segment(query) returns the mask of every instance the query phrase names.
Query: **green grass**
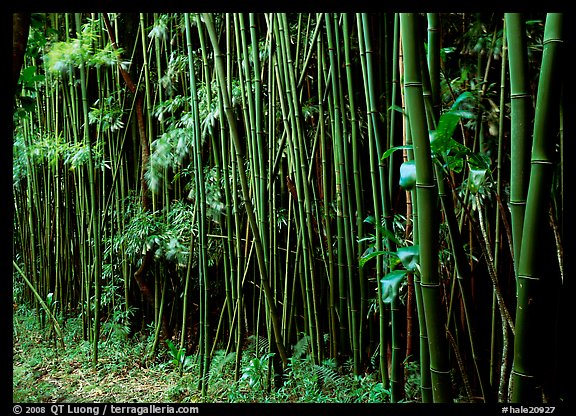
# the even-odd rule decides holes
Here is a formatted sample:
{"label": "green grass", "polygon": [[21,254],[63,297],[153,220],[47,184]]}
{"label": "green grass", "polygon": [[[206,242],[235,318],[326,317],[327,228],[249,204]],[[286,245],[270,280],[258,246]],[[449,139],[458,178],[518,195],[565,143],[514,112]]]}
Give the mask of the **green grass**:
{"label": "green grass", "polygon": [[[146,353],[152,337],[136,336],[129,340],[124,334],[117,334],[101,341],[99,365],[95,370],[91,364],[91,344],[83,339],[80,318],[69,318],[62,325],[65,348],[55,347],[51,332],[41,328],[34,312],[21,305],[14,314],[13,353],[13,401],[21,403],[61,402],[154,403],[171,403],[202,402],[201,393],[198,389],[198,361],[195,356],[191,356],[185,372],[180,376],[171,357],[169,348],[164,342],[154,362],[146,362]],[[314,365],[311,359],[303,353],[294,354],[284,375],[284,385],[277,389],[269,389],[268,356],[260,354],[257,358],[254,347],[249,347],[243,352],[241,380],[234,381],[234,353],[226,354],[223,350],[215,351],[208,375],[209,388],[205,402],[240,403],[252,402],[283,403],[308,403],[389,402],[389,392],[370,374],[355,380],[349,373],[328,360],[321,365]]]}

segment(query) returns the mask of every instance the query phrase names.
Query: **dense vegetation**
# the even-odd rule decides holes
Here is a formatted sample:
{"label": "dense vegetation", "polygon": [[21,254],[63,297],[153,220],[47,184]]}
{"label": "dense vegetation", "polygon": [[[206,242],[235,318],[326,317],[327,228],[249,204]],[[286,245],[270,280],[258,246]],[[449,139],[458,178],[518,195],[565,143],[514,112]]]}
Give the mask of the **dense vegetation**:
{"label": "dense vegetation", "polygon": [[568,394],[562,369],[565,350],[564,231],[565,184],[563,14],[432,13],[340,14],[49,13],[15,17],[15,62],[13,129],[13,197],[14,401],[132,401],[124,389],[101,390],[110,374],[130,387],[153,379],[156,387],[140,390],[145,401],[428,402],[563,402]]}

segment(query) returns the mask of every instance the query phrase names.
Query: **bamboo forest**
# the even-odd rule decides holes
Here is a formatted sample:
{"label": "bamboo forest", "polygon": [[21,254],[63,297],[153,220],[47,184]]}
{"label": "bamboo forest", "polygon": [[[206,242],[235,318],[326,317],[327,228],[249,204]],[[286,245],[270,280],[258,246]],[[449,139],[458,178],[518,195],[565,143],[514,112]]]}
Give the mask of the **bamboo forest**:
{"label": "bamboo forest", "polygon": [[564,122],[569,43],[563,13],[354,13],[350,12],[270,13],[67,13],[13,13],[12,138],[12,195],[13,401],[19,403],[97,402],[218,403],[501,403],[560,404],[568,400],[568,300],[564,280],[565,202],[566,196]]}

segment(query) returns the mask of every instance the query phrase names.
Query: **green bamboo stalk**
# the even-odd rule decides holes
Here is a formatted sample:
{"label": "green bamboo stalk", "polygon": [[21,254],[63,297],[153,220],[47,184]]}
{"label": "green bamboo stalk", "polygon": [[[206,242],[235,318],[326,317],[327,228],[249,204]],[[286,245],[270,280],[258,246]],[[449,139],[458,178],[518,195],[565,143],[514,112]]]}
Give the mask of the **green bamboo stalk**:
{"label": "green bamboo stalk", "polygon": [[[92,364],[95,368],[98,363],[98,346],[100,334],[100,283],[102,271],[102,256],[100,244],[101,242],[100,219],[97,214],[98,204],[96,194],[96,185],[94,176],[95,172],[91,140],[88,130],[88,104],[87,85],[84,62],[80,63],[80,82],[84,123],[83,136],[83,141],[87,143],[89,151],[88,166],[88,176],[90,195],[90,205],[91,209],[90,216],[91,221],[89,222],[91,229],[90,236],[94,241],[93,262],[91,273],[93,274],[94,294],[94,308],[92,342]],[[75,20],[77,31],[81,33],[81,17],[80,13],[75,13]]]}
{"label": "green bamboo stalk", "polygon": [[[365,250],[364,237],[364,215],[363,186],[362,175],[360,166],[361,162],[359,139],[359,123],[356,113],[356,105],[354,95],[354,84],[352,68],[350,43],[351,37],[351,33],[349,29],[349,16],[345,13],[343,17],[342,29],[343,33],[344,48],[346,75],[346,82],[348,98],[348,105],[350,109],[350,140],[351,142],[354,197],[353,204],[351,199],[351,207],[355,207],[356,215],[356,238],[359,242],[357,252],[362,254]],[[361,352],[365,350],[365,337],[363,331],[366,325],[366,320],[368,313],[368,284],[367,277],[362,267],[357,270],[359,284],[360,300],[359,320],[358,324],[359,330],[359,339],[358,348]],[[354,212],[354,208],[351,208],[351,212]]]}
{"label": "green bamboo stalk", "polygon": [[[443,170],[439,160],[434,165],[439,198],[450,238],[450,246],[454,257],[454,261],[456,281],[460,290],[461,298],[468,334],[468,339],[473,360],[474,368],[479,382],[482,395],[485,401],[490,400],[488,383],[484,372],[480,365],[475,341],[477,325],[472,314],[472,291],[470,279],[470,270],[455,212],[449,181],[448,173]],[[428,18],[428,33],[427,66],[423,63],[422,67],[423,85],[423,94],[427,108],[428,125],[436,129],[440,114],[440,57],[438,33],[439,20],[437,14],[429,13]],[[462,376],[464,381],[468,380],[465,368],[461,367]],[[469,383],[464,382],[470,397],[471,389]],[[452,310],[454,297],[450,299],[450,310]],[[451,315],[449,315],[447,327],[449,327]]]}
{"label": "green bamboo stalk", "polygon": [[199,209],[200,218],[198,222],[198,240],[199,244],[198,251],[199,288],[200,296],[200,338],[199,342],[200,374],[199,385],[201,390],[202,398],[206,399],[207,389],[207,377],[210,360],[209,322],[208,293],[208,279],[206,222],[206,194],[202,160],[202,154],[200,120],[198,106],[196,79],[193,61],[192,40],[190,17],[187,12],[184,16],[185,20],[186,40],[188,55],[188,73],[190,84],[190,95],[192,99],[192,116],[194,121],[192,131],[194,139],[194,164],[197,198]]}
{"label": "green bamboo stalk", "polygon": [[[365,22],[367,25],[366,15],[355,14],[358,28],[358,42],[360,53],[363,81],[364,85],[368,85],[368,91],[365,97],[366,106],[368,115],[369,157],[372,197],[374,217],[379,225],[383,214],[382,202],[384,193],[383,184],[380,183],[379,166],[379,151],[378,140],[376,134],[377,128],[374,126],[376,114],[373,106],[374,94],[372,93],[374,84],[369,69],[367,53],[367,47],[365,38],[368,28],[364,28]],[[381,287],[379,283],[380,279],[384,276],[384,264],[382,256],[377,256],[376,263],[377,299],[379,319],[379,367],[380,375],[383,385],[388,386],[389,382],[387,348],[387,332],[388,320],[385,305],[382,299]],[[381,227],[377,226],[375,236],[376,240],[375,247],[376,251],[383,251],[384,236]]]}
{"label": "green bamboo stalk", "polygon": [[[504,394],[508,379],[507,374],[508,359],[510,343],[509,344],[508,327],[505,320],[501,320],[502,340],[502,355],[499,376],[500,380],[498,394],[498,401],[502,402],[506,399]],[[504,153],[504,122],[505,112],[501,110],[499,120],[498,143],[497,172],[497,183],[496,194],[500,196],[502,188],[502,169]],[[507,32],[506,19],[503,23],[502,58],[500,100],[500,109],[505,108],[505,97],[507,52],[508,48],[507,43]],[[498,270],[498,264],[500,257],[501,216],[496,215],[494,250],[494,269]],[[494,290],[492,304],[493,304],[491,353],[490,363],[496,363],[495,355],[496,331],[495,333],[496,319],[495,313],[496,309],[497,295]],[[494,366],[490,366],[490,378],[491,384],[494,384],[495,378],[492,372]]]}
{"label": "green bamboo stalk", "polygon": [[336,294],[336,281],[332,237],[332,233],[330,225],[330,188],[329,184],[328,155],[324,114],[324,102],[322,98],[322,92],[324,89],[323,82],[324,56],[325,54],[322,40],[319,36],[317,39],[317,57],[318,103],[319,101],[318,121],[320,140],[322,187],[322,222],[324,226],[327,262],[328,298],[330,346],[330,356],[333,358],[337,357],[338,351],[339,328],[338,321],[338,312]]}
{"label": "green bamboo stalk", "polygon": [[30,289],[39,303],[42,308],[46,313],[49,317],[52,322],[57,333],[61,348],[65,348],[63,341],[64,338],[58,321],[48,306],[44,301],[41,295],[37,291],[35,287],[26,276],[25,274],[13,260],[13,266],[18,272]]}
{"label": "green bamboo stalk", "polygon": [[[310,185],[307,179],[308,170],[305,143],[297,92],[296,85],[294,62],[289,47],[289,27],[285,13],[276,15],[277,24],[274,28],[274,34],[279,45],[277,56],[279,60],[278,71],[278,86],[281,92],[279,96],[282,110],[285,121],[285,125],[294,139],[288,140],[291,170],[293,177],[294,188],[291,194],[296,203],[298,219],[297,226],[297,233],[302,245],[303,288],[305,289],[304,295],[307,311],[306,320],[309,328],[307,333],[311,336],[312,354],[317,363],[321,362],[320,355],[321,336],[319,331],[317,307],[317,301],[315,275],[312,260],[311,248],[313,237],[312,225],[313,221],[310,190]],[[287,97],[284,101],[282,93]],[[291,182],[292,178],[286,181]]]}
{"label": "green bamboo stalk", "polygon": [[438,273],[438,254],[437,237],[438,233],[437,206],[437,190],[435,184],[425,112],[424,101],[422,97],[422,84],[420,66],[418,41],[419,41],[417,14],[403,13],[400,15],[404,62],[404,84],[407,110],[414,143],[414,154],[417,170],[416,192],[418,197],[418,221],[422,296],[426,315],[426,324],[430,353],[430,364],[434,402],[452,402],[447,342],[442,316],[442,311]]}
{"label": "green bamboo stalk", "polygon": [[260,52],[258,44],[258,37],[255,13],[250,13],[249,16],[251,51],[251,58],[253,65],[252,77],[251,77],[254,88],[254,109],[255,115],[254,122],[255,138],[256,144],[255,149],[257,152],[257,171],[256,169],[258,199],[260,202],[259,217],[259,221],[261,225],[263,243],[270,251],[272,247],[269,243],[269,236],[267,231],[270,225],[267,219],[268,218],[266,206],[266,160],[268,159],[265,146],[263,126],[263,118],[264,112],[263,108],[262,85],[260,62]]}
{"label": "green bamboo stalk", "polygon": [[543,45],[543,52],[538,89],[535,115],[530,177],[523,230],[517,281],[516,331],[514,343],[514,357],[511,385],[511,398],[512,402],[537,403],[542,401],[541,373],[543,364],[540,358],[545,346],[541,333],[547,323],[542,320],[544,286],[553,284],[540,260],[542,255],[549,247],[545,246],[545,232],[548,228],[548,216],[553,168],[555,137],[558,129],[561,86],[560,67],[562,55],[563,29],[563,15],[559,13],[549,13],[546,18]]}
{"label": "green bamboo stalk", "polygon": [[428,71],[430,78],[430,82],[433,113],[437,119],[439,117],[441,108],[440,95],[440,68],[441,64],[440,55],[440,18],[439,13],[427,13],[427,18],[428,24],[427,28],[428,38],[427,59],[428,67]]}
{"label": "green bamboo stalk", "polygon": [[[232,154],[232,144],[228,142],[228,136],[225,127],[225,122],[221,117],[219,121],[220,136],[222,151],[223,175],[225,195],[226,217],[226,242],[230,254],[230,276],[229,278],[231,290],[232,300],[235,306],[231,324],[231,332],[234,328],[235,321],[236,352],[235,373],[235,381],[240,379],[243,331],[243,312],[244,308],[243,295],[243,280],[240,272],[244,259],[241,247],[240,235],[241,219],[237,217],[239,213],[238,205],[235,161],[234,157],[229,160],[229,155]],[[218,92],[218,110],[221,115],[224,111],[221,92]]]}
{"label": "green bamboo stalk", "polygon": [[335,30],[332,26],[331,20],[336,19],[327,14],[325,18],[326,30],[330,67],[330,81],[332,89],[333,107],[333,123],[334,161],[336,181],[337,214],[338,234],[337,238],[338,244],[339,272],[341,281],[340,288],[341,292],[347,286],[349,310],[350,316],[349,321],[352,352],[354,367],[354,375],[359,376],[361,368],[361,361],[359,343],[359,310],[357,305],[356,284],[350,268],[352,261],[351,257],[353,252],[350,247],[351,239],[351,233],[349,217],[349,199],[348,182],[345,166],[345,145],[344,140],[342,112],[340,101],[340,79],[338,71],[340,65],[337,59],[336,52]]}
{"label": "green bamboo stalk", "polygon": [[510,154],[515,156],[511,158],[510,171],[510,206],[515,270],[517,271],[519,262],[527,192],[528,188],[530,167],[530,151],[529,146],[530,134],[529,129],[532,110],[532,98],[530,92],[528,78],[528,63],[525,27],[521,13],[505,13],[505,21],[507,26],[506,39],[508,43],[509,55],[508,63],[510,76],[511,122],[510,132],[511,138]]}

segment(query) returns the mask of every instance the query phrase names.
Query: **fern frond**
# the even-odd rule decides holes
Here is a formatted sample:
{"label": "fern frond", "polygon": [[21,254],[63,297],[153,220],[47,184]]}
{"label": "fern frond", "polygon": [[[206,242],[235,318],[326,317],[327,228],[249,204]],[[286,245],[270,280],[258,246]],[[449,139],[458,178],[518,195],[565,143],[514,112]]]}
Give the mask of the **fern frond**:
{"label": "fern frond", "polygon": [[227,364],[235,362],[236,352],[231,352],[226,354],[225,350],[218,350],[214,353],[210,367],[208,376],[208,380],[212,381],[216,377],[221,376]]}
{"label": "fern frond", "polygon": [[323,365],[317,365],[313,365],[314,373],[318,379],[322,384],[327,384],[331,383],[336,386],[337,386],[344,380],[342,376],[333,369],[327,366]]}
{"label": "fern frond", "polygon": [[310,337],[306,335],[304,335],[293,347],[293,358],[298,359],[302,357],[307,351],[308,353]]}
{"label": "fern frond", "polygon": [[269,351],[269,342],[267,338],[262,336],[251,335],[247,337],[248,343],[248,348],[256,352],[260,355],[265,353]]}

